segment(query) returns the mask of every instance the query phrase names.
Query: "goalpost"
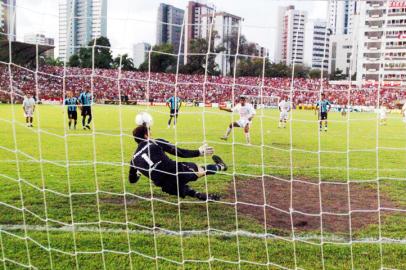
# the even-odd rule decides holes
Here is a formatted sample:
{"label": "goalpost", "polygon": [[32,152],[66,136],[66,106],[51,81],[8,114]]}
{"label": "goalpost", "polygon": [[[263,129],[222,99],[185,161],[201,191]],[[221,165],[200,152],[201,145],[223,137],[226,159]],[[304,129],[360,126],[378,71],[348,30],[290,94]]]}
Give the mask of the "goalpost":
{"label": "goalpost", "polygon": [[[304,3],[278,10],[280,15],[277,25],[267,22],[254,26],[238,17],[200,3],[189,4],[187,9],[199,9],[201,20],[190,22],[186,14],[181,22],[165,22],[124,15],[113,25],[124,34],[110,46],[105,43],[82,44],[68,49],[81,53],[76,67],[66,58],[62,66],[45,61],[39,39],[31,46],[14,42],[15,33],[2,29],[0,70],[0,269],[275,269],[405,269],[406,248],[405,225],[406,140],[404,135],[405,127],[397,113],[390,118],[386,126],[381,126],[378,118],[368,108],[392,107],[396,100],[406,100],[405,90],[402,83],[396,88],[388,87],[389,70],[379,73],[393,55],[383,47],[399,45],[402,30],[382,30],[376,21],[386,25],[404,6],[398,1],[310,1],[305,1],[316,10],[324,7],[326,26],[320,26]],[[168,140],[179,148],[196,149],[203,144],[211,145],[228,165],[229,171],[207,176],[188,184],[202,193],[220,193],[221,200],[198,201],[193,198],[168,195],[143,176],[135,186],[128,183],[129,162],[137,146],[132,135],[135,115],[145,111],[153,116],[152,136]],[[166,46],[150,47],[145,51],[145,61],[138,71],[126,70],[127,59],[122,53],[133,49],[122,41],[130,37],[139,23],[143,31],[170,30],[179,39],[171,52]],[[252,145],[244,145],[243,130],[235,128],[227,142],[219,138],[230,124],[239,120],[239,115],[219,111],[219,104],[235,105],[241,95],[258,110],[250,129]],[[69,129],[67,107],[64,102],[69,91],[76,97],[86,89],[93,96],[91,130],[82,130],[80,110],[78,109],[78,130]],[[354,17],[352,33],[344,38],[330,36],[331,10],[339,10],[344,3],[348,9],[357,8],[358,16],[374,16],[360,24],[361,17]],[[338,64],[342,59],[330,49],[346,49],[345,55],[355,55],[362,44],[370,44],[364,51],[363,64],[355,63],[360,57],[348,57],[348,81],[330,82],[324,64],[327,57]],[[18,12],[39,20],[57,22],[59,18],[54,13],[1,2],[2,8],[8,12],[8,23],[13,22]],[[304,109],[314,107],[323,97],[334,105],[347,108],[346,115],[333,111],[328,113],[328,132],[320,131],[318,115]],[[256,37],[266,42],[265,36],[283,37],[281,55],[270,56],[257,44],[247,44],[247,37]],[[305,60],[304,39],[310,32],[315,32],[315,53],[322,68],[309,70],[302,64]],[[175,129],[167,128],[169,112],[165,102],[172,96],[180,98],[192,106],[181,106]],[[269,109],[277,109],[282,98],[291,103],[286,129],[277,129],[277,120],[269,116]],[[33,128],[26,127],[21,102],[26,94],[32,94],[37,101]],[[85,24],[88,18],[76,13],[74,2],[60,1],[68,11],[64,28],[68,34],[77,22]],[[363,80],[358,86],[352,77],[360,68],[376,80],[373,84]],[[280,1],[258,1],[277,18],[276,7],[285,5]],[[100,55],[104,53],[119,56],[106,67]],[[210,156],[204,156],[192,161],[204,165],[212,163]],[[226,28],[233,35],[225,37],[221,30]],[[276,57],[291,64],[273,63]],[[178,156],[169,156],[177,162],[186,161]],[[405,79],[402,74],[395,72],[395,79]],[[294,33],[278,33],[292,28]],[[354,107],[367,108],[356,113]],[[28,60],[24,61],[22,52],[26,52]],[[190,38],[191,32],[200,38]],[[330,78],[342,76],[337,72]]]}

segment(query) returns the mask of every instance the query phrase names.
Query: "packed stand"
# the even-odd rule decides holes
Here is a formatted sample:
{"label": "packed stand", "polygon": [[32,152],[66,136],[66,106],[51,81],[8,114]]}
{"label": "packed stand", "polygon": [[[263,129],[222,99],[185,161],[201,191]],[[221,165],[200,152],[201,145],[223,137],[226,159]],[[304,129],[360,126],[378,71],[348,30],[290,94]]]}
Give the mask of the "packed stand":
{"label": "packed stand", "polygon": [[294,104],[313,104],[319,99],[321,91],[325,93],[331,103],[339,105],[347,105],[349,96],[351,99],[349,104],[355,106],[377,106],[378,102],[390,108],[396,106],[397,102],[406,99],[406,91],[398,87],[363,86],[363,88],[349,87],[348,83],[339,85],[331,84],[326,80],[314,79],[287,78],[232,77],[174,74],[123,71],[103,69],[95,69],[92,74],[92,69],[48,66],[42,66],[37,72],[17,66],[12,65],[10,69],[6,66],[0,67],[0,101],[10,100],[10,89],[13,89],[14,98],[18,100],[27,92],[35,93],[40,100],[61,101],[67,91],[72,91],[76,96],[86,88],[92,90],[96,100],[101,103],[105,101],[119,101],[121,96],[126,96],[129,100],[163,102],[175,93],[184,100],[197,102],[214,103],[220,103],[234,100],[241,95],[261,96],[268,97],[272,96],[277,97],[286,96],[292,98]]}

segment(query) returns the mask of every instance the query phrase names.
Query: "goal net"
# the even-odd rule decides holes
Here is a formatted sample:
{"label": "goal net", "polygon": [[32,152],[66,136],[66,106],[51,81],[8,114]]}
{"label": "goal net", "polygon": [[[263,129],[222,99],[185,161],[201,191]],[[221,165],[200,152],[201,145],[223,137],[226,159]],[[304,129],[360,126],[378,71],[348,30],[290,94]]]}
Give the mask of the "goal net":
{"label": "goal net", "polygon": [[[154,1],[59,0],[51,1],[6,0],[0,2],[0,269],[329,269],[406,269],[406,189],[405,43],[406,28],[404,21],[406,1],[232,1],[171,1],[167,4]],[[134,132],[136,116],[143,111],[152,116],[153,123],[148,134]],[[207,143],[227,166],[212,157]],[[159,152],[159,161],[153,154]]]}

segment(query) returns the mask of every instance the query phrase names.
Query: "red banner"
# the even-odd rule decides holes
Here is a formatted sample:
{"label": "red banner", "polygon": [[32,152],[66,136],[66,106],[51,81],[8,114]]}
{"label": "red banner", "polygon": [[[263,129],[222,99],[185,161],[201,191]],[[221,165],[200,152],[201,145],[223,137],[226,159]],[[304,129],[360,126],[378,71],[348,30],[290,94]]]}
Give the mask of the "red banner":
{"label": "red banner", "polygon": [[394,8],[401,8],[406,7],[406,2],[404,1],[391,1],[389,5],[389,7]]}

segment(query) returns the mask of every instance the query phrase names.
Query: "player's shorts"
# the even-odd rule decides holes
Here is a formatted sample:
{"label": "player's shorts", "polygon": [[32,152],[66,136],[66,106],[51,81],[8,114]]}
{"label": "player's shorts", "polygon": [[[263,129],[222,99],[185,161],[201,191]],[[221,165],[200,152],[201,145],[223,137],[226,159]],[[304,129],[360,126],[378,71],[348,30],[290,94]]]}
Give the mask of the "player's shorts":
{"label": "player's shorts", "polygon": [[91,106],[83,106],[82,108],[81,115],[84,116],[91,116],[92,114],[91,110]]}
{"label": "player's shorts", "polygon": [[327,120],[328,118],[328,113],[326,112],[321,112],[319,115],[319,120]]}
{"label": "player's shorts", "polygon": [[240,119],[236,122],[239,127],[244,128],[252,122],[247,119]]}
{"label": "player's shorts", "polygon": [[385,113],[381,113],[380,112],[379,117],[381,120],[386,119],[387,119],[387,114]]}
{"label": "player's shorts", "polygon": [[33,109],[25,109],[24,112],[24,116],[27,117],[33,117]]}
{"label": "player's shorts", "polygon": [[[198,167],[195,163],[187,162],[178,162],[178,174],[176,178],[176,176],[170,177],[170,176],[161,182],[153,181],[156,185],[161,187],[163,192],[165,192],[171,195],[178,195],[183,198],[186,196],[186,192],[188,188],[187,185],[190,182],[197,181],[198,177],[196,173],[199,171]],[[179,184],[179,195],[178,192],[178,186],[177,181]]]}
{"label": "player's shorts", "polygon": [[77,112],[76,110],[74,111],[68,111],[68,119],[78,120],[77,119]]}
{"label": "player's shorts", "polygon": [[170,112],[170,116],[178,116],[179,110],[171,109]]}
{"label": "player's shorts", "polygon": [[288,112],[284,111],[283,111],[281,112],[280,113],[280,120],[284,120],[285,122],[287,120],[289,115]]}

